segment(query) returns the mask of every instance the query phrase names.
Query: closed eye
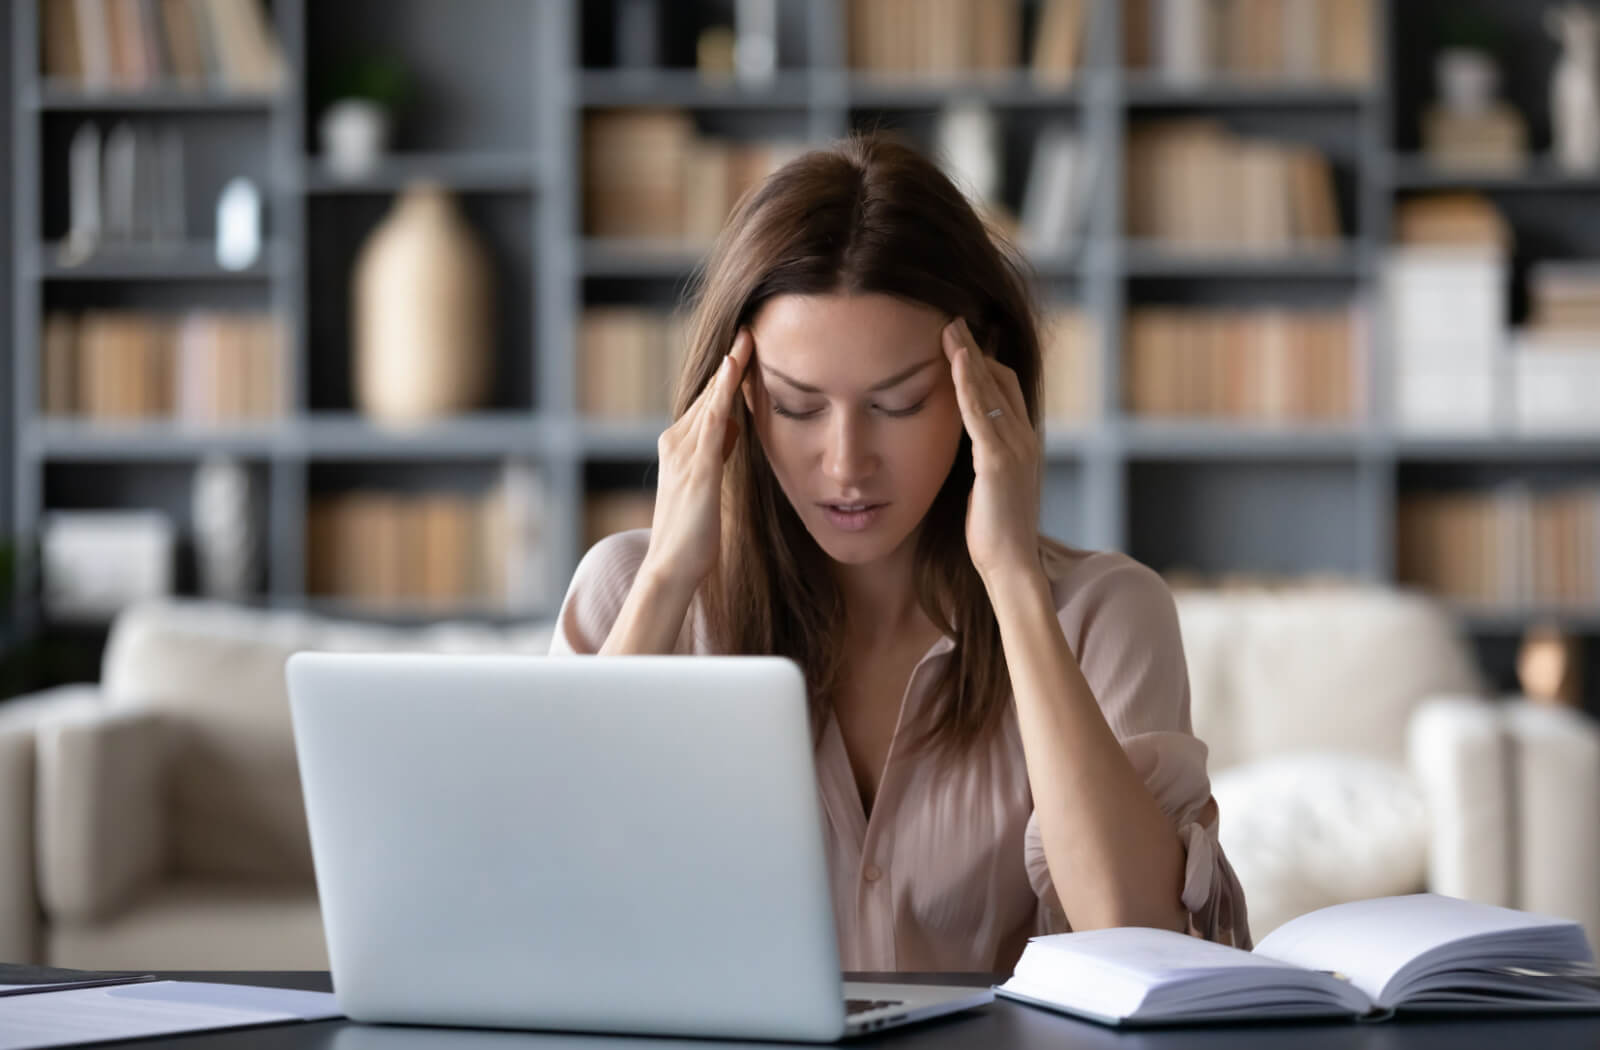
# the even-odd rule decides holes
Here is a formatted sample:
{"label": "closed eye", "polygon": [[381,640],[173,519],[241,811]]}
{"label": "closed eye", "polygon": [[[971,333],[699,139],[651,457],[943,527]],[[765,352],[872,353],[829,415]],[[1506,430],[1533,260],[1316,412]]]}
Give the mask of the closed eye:
{"label": "closed eye", "polygon": [[[872,406],[887,416],[895,418],[902,418],[914,415],[921,411],[928,399],[924,399],[904,409],[890,409],[880,406]],[[798,420],[807,420],[819,415],[822,410],[817,408],[807,412],[796,412],[788,410],[773,401],[772,406],[773,411],[781,417]]]}
{"label": "closed eye", "polygon": [[885,415],[898,418],[914,415],[920,411],[924,406],[927,399],[924,399],[904,409],[894,410],[886,408],[881,408]]}
{"label": "closed eye", "polygon": [[774,402],[772,406],[774,412],[778,415],[785,418],[800,420],[809,419],[819,414],[821,410],[817,409],[808,412],[802,413],[793,412],[786,409]]}

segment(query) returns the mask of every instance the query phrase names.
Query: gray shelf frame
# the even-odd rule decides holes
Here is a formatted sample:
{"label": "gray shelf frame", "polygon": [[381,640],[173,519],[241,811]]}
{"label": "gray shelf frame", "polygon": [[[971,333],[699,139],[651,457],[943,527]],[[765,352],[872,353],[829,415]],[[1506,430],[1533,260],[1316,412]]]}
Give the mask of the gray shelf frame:
{"label": "gray shelf frame", "polygon": [[[1031,260],[1043,287],[1065,290],[1094,319],[1098,338],[1097,418],[1078,427],[1046,427],[1046,507],[1072,516],[1042,521],[1043,529],[1085,547],[1127,549],[1131,478],[1142,465],[1193,464],[1212,469],[1278,469],[1298,463],[1350,472],[1357,504],[1356,571],[1377,582],[1394,579],[1393,525],[1400,465],[1416,462],[1597,464],[1600,443],[1585,437],[1426,439],[1398,436],[1389,421],[1388,349],[1380,325],[1372,325],[1367,367],[1359,379],[1370,417],[1356,426],[1278,428],[1238,423],[1145,421],[1122,413],[1122,347],[1125,315],[1142,282],[1236,284],[1264,289],[1309,285],[1372,296],[1396,199],[1405,192],[1457,187],[1520,192],[1590,193],[1600,182],[1556,174],[1544,164],[1510,177],[1434,173],[1393,149],[1391,3],[1374,5],[1377,78],[1367,86],[1236,81],[1180,88],[1120,67],[1123,24],[1117,0],[1094,0],[1090,61],[1069,86],[1040,88],[1022,73],[937,83],[858,75],[845,67],[844,0],[814,0],[803,5],[808,67],[787,70],[765,88],[709,82],[690,70],[618,71],[581,68],[581,0],[546,0],[531,6],[526,89],[531,149],[401,153],[361,180],[336,179],[304,151],[308,0],[273,0],[272,13],[293,76],[272,95],[218,95],[163,89],[132,94],[98,94],[40,81],[37,54],[39,0],[11,4],[12,319],[11,407],[16,433],[10,458],[11,527],[24,537],[37,531],[47,465],[83,463],[196,463],[212,451],[229,452],[268,468],[266,605],[377,615],[303,593],[309,473],[320,464],[414,464],[422,472],[460,463],[533,462],[544,472],[554,513],[547,534],[557,578],[549,609],[581,556],[586,469],[651,462],[664,419],[617,423],[578,417],[576,342],[586,280],[684,286],[701,257],[680,247],[585,238],[581,226],[581,123],[590,110],[639,105],[803,116],[807,140],[820,145],[845,134],[859,110],[928,111],[954,96],[980,97],[1006,113],[1069,116],[1103,166],[1081,251]],[[308,270],[308,203],[340,195],[390,195],[415,177],[432,177],[461,192],[528,195],[531,283],[532,321],[530,412],[487,413],[402,434],[381,430],[350,414],[308,412],[309,303]],[[281,423],[204,431],[159,424],[130,429],[39,418],[39,335],[45,282],[77,279],[115,281],[257,281],[286,320],[291,350],[284,362],[289,414]],[[58,265],[37,241],[41,170],[40,124],[47,114],[266,114],[274,243],[264,263],[242,274],[219,270],[199,245],[183,249],[181,267],[148,255],[72,269]],[[1329,254],[1268,258],[1186,256],[1123,238],[1123,148],[1130,122],[1168,113],[1335,114],[1351,126],[1356,214],[1346,218],[1352,233]],[[1468,614],[1474,628],[1503,632],[1546,611]],[[1600,612],[1565,612],[1563,620],[1600,633]],[[1271,523],[1241,522],[1241,530],[1271,528]]]}

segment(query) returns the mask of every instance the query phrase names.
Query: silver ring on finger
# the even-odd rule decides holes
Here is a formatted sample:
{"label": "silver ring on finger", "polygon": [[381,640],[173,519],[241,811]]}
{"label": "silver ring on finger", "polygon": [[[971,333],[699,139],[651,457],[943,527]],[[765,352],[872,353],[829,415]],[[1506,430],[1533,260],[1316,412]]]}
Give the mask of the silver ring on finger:
{"label": "silver ring on finger", "polygon": [[1004,410],[1001,408],[996,408],[988,411],[986,414],[988,418],[995,419],[999,418],[1004,414]]}

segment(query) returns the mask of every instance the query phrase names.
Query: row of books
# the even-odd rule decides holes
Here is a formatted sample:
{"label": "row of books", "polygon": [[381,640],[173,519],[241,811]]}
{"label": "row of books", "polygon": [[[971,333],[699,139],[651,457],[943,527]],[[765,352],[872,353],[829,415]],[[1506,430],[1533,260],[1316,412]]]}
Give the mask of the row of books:
{"label": "row of books", "polygon": [[1511,327],[1512,241],[1508,224],[1491,202],[1476,193],[1427,196],[1402,202],[1395,215],[1400,242],[1389,250],[1383,266],[1382,299],[1393,363],[1395,419],[1402,429],[1413,432],[1481,432],[1505,429],[1526,432],[1595,431],[1600,425],[1586,392],[1600,387],[1600,265],[1585,260],[1541,261],[1528,268],[1529,324],[1519,330]]}
{"label": "row of books", "polygon": [[1062,123],[1053,123],[1042,127],[1035,140],[1023,193],[1015,240],[1027,253],[1050,254],[1069,250],[1080,242],[1090,199],[1094,191],[1094,176],[1102,161],[1087,150],[1073,126]]}
{"label": "row of books", "polygon": [[[865,73],[940,75],[1008,72],[1019,68],[1024,44],[1022,0],[850,0],[847,21],[847,52],[851,67]],[[1041,84],[1058,84],[1071,79],[1080,64],[1092,0],[1043,0],[1037,5],[1027,57],[1028,69]]]}
{"label": "row of books", "polygon": [[588,306],[581,316],[579,339],[579,409],[584,415],[602,419],[661,419],[671,412],[671,393],[680,367],[683,347],[687,345],[686,318],[681,312],[668,312],[641,306]]}
{"label": "row of books", "polygon": [[1354,310],[1229,309],[1174,307],[1143,307],[1131,311],[1127,325],[1124,394],[1129,412],[1140,416],[1229,418],[1278,422],[1351,421],[1363,415],[1360,315]]}
{"label": "row of books", "polygon": [[281,48],[261,0],[45,0],[42,13],[43,67],[46,75],[91,90],[138,90],[164,85],[234,91],[272,91],[281,84],[285,71]]}
{"label": "row of books", "polygon": [[590,492],[584,499],[583,542],[586,550],[607,536],[636,528],[647,528],[651,526],[654,507],[654,491],[620,489]]}
{"label": "row of books", "polygon": [[1400,578],[1444,597],[1485,607],[1568,606],[1594,607],[1600,596],[1600,487],[1590,485],[1552,491],[1537,491],[1516,483],[1487,492],[1417,494],[1402,498],[1398,512],[1397,569]]}
{"label": "row of books", "polygon": [[1126,61],[1131,68],[1144,68],[1173,83],[1195,83],[1219,79],[1251,79],[1299,82],[1339,82],[1365,84],[1372,80],[1374,65],[1374,9],[1371,0],[1122,0]]}
{"label": "row of books", "polygon": [[690,115],[671,109],[618,109],[590,115],[584,124],[584,229],[590,236],[666,238],[701,244],[715,237],[738,198],[767,175],[807,147],[802,143],[730,142],[700,136]]}
{"label": "row of books", "polygon": [[1315,148],[1239,137],[1212,119],[1156,121],[1133,126],[1127,146],[1126,215],[1129,236],[1159,239],[1173,247],[1236,252],[1279,252],[1289,249],[1303,250],[1336,244],[1342,228],[1331,165]]}
{"label": "row of books", "polygon": [[1100,416],[1101,394],[1099,360],[1100,331],[1091,314],[1074,306],[1055,304],[1045,308],[1041,330],[1041,346],[1043,354],[1043,415],[1047,422],[1074,425],[1092,422]]}
{"label": "row of books", "polygon": [[1533,264],[1528,271],[1529,327],[1547,331],[1600,333],[1600,261],[1590,260],[1557,261],[1547,260]]}
{"label": "row of books", "polygon": [[45,415],[82,417],[94,420],[166,419],[202,425],[277,418],[284,413],[285,338],[280,321],[270,314],[196,311],[173,315],[138,311],[89,310],[79,314],[56,310],[47,316],[43,329],[42,408]]}
{"label": "row of books", "polygon": [[527,464],[508,464],[498,482],[486,493],[354,490],[313,498],[307,510],[307,590],[311,595],[338,598],[375,609],[430,610],[473,608],[519,613],[538,610],[549,602],[551,581],[546,532],[547,494],[542,473]]}
{"label": "row of books", "polygon": [[1569,330],[1548,328],[1519,330],[1512,337],[1507,355],[1507,375],[1502,400],[1509,400],[1509,427],[1521,433],[1600,433],[1600,414],[1595,411],[1595,393],[1600,390],[1600,330]]}

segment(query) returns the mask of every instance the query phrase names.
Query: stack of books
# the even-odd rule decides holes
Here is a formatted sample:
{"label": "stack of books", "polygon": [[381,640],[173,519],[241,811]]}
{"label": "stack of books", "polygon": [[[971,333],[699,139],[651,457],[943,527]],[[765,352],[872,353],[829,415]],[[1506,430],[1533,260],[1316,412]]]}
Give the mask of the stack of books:
{"label": "stack of books", "polygon": [[[1024,6],[1021,0],[849,0],[846,44],[850,68],[869,75],[947,77],[992,74],[1005,76],[1024,66]],[[1033,8],[1031,41],[1026,47],[1025,66],[1040,87],[1060,86],[1070,81],[1080,68],[1093,0],[1040,0]]]}
{"label": "stack of books", "polygon": [[607,305],[586,307],[581,317],[579,337],[580,411],[587,417],[616,420],[661,420],[670,413],[672,392],[681,366],[682,353],[687,343],[687,315],[643,306]]}
{"label": "stack of books", "polygon": [[198,311],[175,315],[142,312],[91,310],[78,315],[60,311],[49,314],[43,328],[42,410],[47,416],[80,417],[96,422],[165,419],[198,427],[280,418],[284,412],[284,332],[277,318],[267,314],[238,314]]}
{"label": "stack of books", "polygon": [[1373,29],[1375,14],[1371,0],[1123,0],[1125,55],[1130,68],[1146,68],[1164,81],[1179,83],[1248,79],[1279,81],[1369,83],[1374,66]]}
{"label": "stack of books", "polygon": [[1384,266],[1382,295],[1394,367],[1394,408],[1397,427],[1413,433],[1474,433],[1495,429],[1502,415],[1497,391],[1505,385],[1505,353],[1509,315],[1509,234],[1492,204],[1476,195],[1449,195],[1406,202],[1397,210],[1396,225],[1402,242],[1391,250]]}
{"label": "stack of books", "polygon": [[314,595],[340,598],[372,610],[432,612],[500,610],[513,613],[538,611],[548,602],[550,582],[545,526],[547,496],[541,474],[534,468],[512,463],[497,484],[486,494],[355,490],[313,499],[307,513],[307,591]]}
{"label": "stack of books", "polygon": [[632,529],[651,527],[655,498],[653,491],[617,489],[592,491],[585,495],[584,528],[585,550],[607,536]]}
{"label": "stack of books", "polygon": [[1600,412],[1595,412],[1594,395],[1600,388],[1600,261],[1546,261],[1534,264],[1529,271],[1529,324],[1514,336],[1509,353],[1513,396],[1512,418],[1519,431],[1544,433],[1600,430]]}
{"label": "stack of books", "polygon": [[1043,127],[1035,139],[1023,195],[1016,239],[1022,249],[1036,257],[1047,257],[1067,251],[1080,241],[1092,187],[1095,159],[1084,148],[1076,131],[1070,125],[1055,123]]}
{"label": "stack of books", "polygon": [[1194,417],[1286,423],[1349,421],[1362,415],[1363,401],[1357,377],[1363,374],[1359,314],[1354,310],[1227,309],[1174,307],[1141,307],[1131,312],[1127,326],[1126,366],[1124,373],[1126,405],[1132,414],[1148,417]]}
{"label": "stack of books", "polygon": [[583,196],[586,233],[596,237],[657,238],[701,249],[716,236],[737,200],[767,175],[807,148],[802,142],[727,142],[699,137],[692,119],[681,111],[661,109],[619,109],[591,115],[585,123]]}
{"label": "stack of books", "polygon": [[278,89],[284,78],[284,59],[275,32],[260,0],[43,0],[41,16],[45,76],[89,90],[137,90],[171,84],[183,88],[266,92]]}
{"label": "stack of books", "polygon": [[1126,173],[1127,227],[1130,237],[1159,239],[1164,247],[1221,254],[1280,254],[1337,248],[1341,226],[1331,166],[1326,158],[1313,148],[1237,137],[1212,120],[1155,121],[1133,127],[1129,137]]}
{"label": "stack of books", "polygon": [[1044,364],[1043,417],[1047,422],[1070,427],[1092,422],[1100,416],[1099,329],[1088,312],[1072,306],[1052,305],[1045,310],[1041,335]]}
{"label": "stack of books", "polygon": [[1397,564],[1400,579],[1443,597],[1489,609],[1535,606],[1594,607],[1600,600],[1600,486],[1583,486],[1554,491],[1535,491],[1520,483],[1485,492],[1421,493],[1404,497],[1398,509]]}
{"label": "stack of books", "polygon": [[848,63],[857,71],[875,74],[953,75],[981,71],[1000,72],[1013,70],[1018,64],[1021,35],[1021,6],[1019,0],[849,0],[846,26]]}

